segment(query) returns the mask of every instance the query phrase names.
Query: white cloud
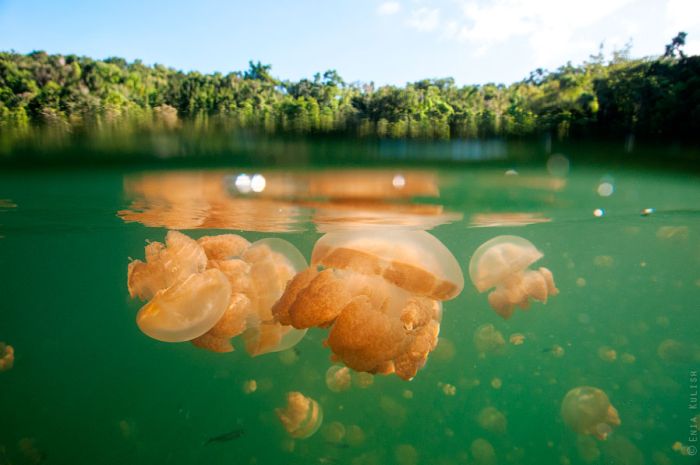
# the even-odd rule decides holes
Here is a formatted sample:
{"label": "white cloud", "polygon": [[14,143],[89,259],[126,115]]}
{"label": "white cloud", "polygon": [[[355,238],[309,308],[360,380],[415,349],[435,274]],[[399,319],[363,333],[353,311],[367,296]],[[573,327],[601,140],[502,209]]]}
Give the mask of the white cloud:
{"label": "white cloud", "polygon": [[440,22],[440,13],[439,9],[433,9],[425,7],[421,7],[411,11],[411,17],[406,23],[411,27],[420,31],[428,32],[436,29]]}
{"label": "white cloud", "polygon": [[387,1],[380,4],[377,9],[377,13],[380,15],[393,15],[399,12],[401,8],[400,2],[395,1]]}
{"label": "white cloud", "polygon": [[[525,40],[533,54],[535,65],[547,67],[559,65],[579,52],[594,52],[598,45],[594,40],[582,38],[582,31],[597,24],[617,11],[637,0],[588,0],[584,2],[573,2],[558,0],[497,0],[487,3],[468,0],[461,3],[461,15],[447,24],[443,36],[472,44],[473,53],[477,56],[486,53],[491,47],[516,40]],[[674,1],[698,1],[696,0],[670,0]]]}

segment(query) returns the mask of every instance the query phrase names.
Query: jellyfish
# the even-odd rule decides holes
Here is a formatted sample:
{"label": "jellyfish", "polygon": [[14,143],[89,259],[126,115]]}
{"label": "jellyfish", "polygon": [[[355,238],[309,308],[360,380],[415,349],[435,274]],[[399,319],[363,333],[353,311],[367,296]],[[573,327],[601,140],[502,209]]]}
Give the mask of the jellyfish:
{"label": "jellyfish", "polygon": [[137,297],[142,300],[149,300],[154,297],[157,292],[184,280],[194,273],[200,273],[206,268],[207,258],[204,251],[196,241],[177,231],[169,231],[166,236],[165,244],[158,242],[150,242],[145,249],[146,262],[134,260],[128,265],[128,289],[131,297]]}
{"label": "jellyfish", "polygon": [[287,406],[283,409],[280,408],[275,410],[280,421],[291,437],[302,439],[312,436],[320,427],[323,419],[323,414],[320,406],[314,399],[304,396],[301,392],[292,391],[287,394]]}
{"label": "jellyfish", "polygon": [[419,458],[418,453],[414,446],[407,444],[400,444],[395,447],[394,454],[395,459],[397,464],[402,465],[417,465],[419,462]]}
{"label": "jellyfish", "polygon": [[488,440],[481,438],[477,438],[470,444],[470,451],[474,459],[474,462],[479,465],[497,465],[497,459],[494,447]]}
{"label": "jellyfish", "polygon": [[493,288],[488,297],[489,304],[502,318],[507,319],[511,317],[516,306],[528,310],[531,299],[546,303],[549,296],[555,296],[559,292],[555,285],[551,271],[541,266],[538,270],[532,270],[528,267],[544,256],[532,243],[520,237],[514,236],[498,236],[481,245],[472,256],[469,267],[469,273],[472,281],[479,292],[484,292]]}
{"label": "jellyfish", "polygon": [[605,393],[596,387],[581,386],[570,390],[563,399],[561,407],[561,414],[564,421],[572,430],[583,435],[591,435],[600,440],[605,440],[612,431],[613,427],[619,426],[621,422],[617,410],[613,407]]}
{"label": "jellyfish", "polygon": [[348,445],[355,447],[361,446],[365,441],[366,437],[365,433],[362,428],[357,425],[350,425],[346,427],[345,434],[345,439]]}
{"label": "jellyfish", "polygon": [[306,267],[306,261],[297,249],[286,241],[274,238],[261,240],[251,244],[240,236],[229,234],[219,236],[206,236],[198,239],[209,259],[208,267],[221,270],[226,276],[231,284],[232,292],[229,309],[219,323],[200,339],[193,341],[198,346],[217,352],[221,343],[227,352],[233,350],[230,339],[241,334],[247,351],[252,355],[260,355],[265,353],[283,351],[294,346],[302,339],[306,332],[274,321],[271,308],[283,293],[287,284],[298,271]]}
{"label": "jellyfish", "polygon": [[576,445],[579,457],[586,463],[593,463],[599,460],[601,455],[600,449],[598,447],[598,443],[592,438],[588,436],[583,436],[579,435],[577,438]]}
{"label": "jellyfish", "polygon": [[476,329],[474,336],[474,344],[477,351],[482,357],[489,354],[503,355],[505,348],[505,340],[501,332],[496,329],[492,324],[488,323],[480,326]]}
{"label": "jellyfish", "polygon": [[505,434],[507,427],[507,420],[504,414],[494,407],[486,407],[478,413],[477,421],[481,428],[492,433],[501,434]]}
{"label": "jellyfish", "polygon": [[325,378],[326,380],[326,384],[331,391],[336,392],[340,392],[348,390],[351,385],[351,377],[350,370],[346,367],[342,367],[337,365],[333,365],[327,370]]}
{"label": "jellyfish", "polygon": [[14,349],[12,346],[3,342],[0,342],[0,372],[7,371],[13,367],[15,358]]}
{"label": "jellyfish", "polygon": [[337,444],[342,442],[346,434],[346,430],[345,425],[337,421],[334,421],[329,424],[323,426],[321,430],[323,436],[326,441],[330,443]]}
{"label": "jellyfish", "polygon": [[341,362],[354,370],[377,374],[395,374],[403,379],[411,380],[424,365],[429,354],[436,346],[442,312],[441,301],[457,297],[463,286],[463,277],[456,259],[438,239],[424,231],[346,231],[325,234],[316,244],[312,253],[311,266],[294,277],[272,310],[278,322],[301,329],[312,327],[330,328],[328,338],[325,343],[333,353],[332,360]]}
{"label": "jellyfish", "polygon": [[171,231],[166,236],[165,245],[157,242],[150,243],[146,248],[146,262],[135,260],[130,263],[128,270],[128,287],[131,295],[149,301],[137,314],[137,324],[144,333],[158,340],[169,342],[191,341],[196,346],[215,352],[228,352],[233,351],[232,338],[240,334],[250,355],[286,350],[303,338],[305,331],[282,325],[272,319],[271,306],[282,294],[288,281],[301,269],[306,267],[305,259],[294,246],[280,239],[263,239],[252,244],[242,237],[234,234],[203,237],[196,241],[179,232]]}
{"label": "jellyfish", "polygon": [[200,273],[192,274],[181,283],[160,291],[155,295],[153,299],[139,310],[136,320],[141,331],[154,339],[166,342],[181,342],[191,340],[207,332],[214,326],[224,313],[229,302],[231,290],[225,275],[218,270],[212,269]]}

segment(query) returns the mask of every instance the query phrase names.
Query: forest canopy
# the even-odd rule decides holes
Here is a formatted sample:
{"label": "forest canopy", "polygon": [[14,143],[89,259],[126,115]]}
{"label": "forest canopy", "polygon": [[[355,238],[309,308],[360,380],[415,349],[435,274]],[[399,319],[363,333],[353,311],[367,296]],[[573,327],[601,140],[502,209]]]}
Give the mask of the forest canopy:
{"label": "forest canopy", "polygon": [[456,85],[453,78],[427,79],[398,86],[346,82],[334,69],[298,81],[280,80],[273,76],[270,65],[250,61],[249,69],[240,72],[204,74],[180,71],[157,64],[149,67],[138,60],[130,63],[118,57],[99,60],[73,55],[52,55],[40,51],[24,54],[0,51],[0,131],[20,132],[39,127],[82,132],[124,124],[148,130],[172,130],[189,121],[205,124],[211,121],[224,122],[226,126],[261,130],[274,133],[336,134],[398,138],[469,138],[503,136],[519,137],[548,132],[561,137],[634,135],[651,138],[678,138],[690,140],[700,133],[700,56],[686,56],[682,50],[686,34],[677,35],[659,58],[629,59],[629,50],[617,51],[607,60],[601,52],[579,65],[568,63],[553,71],[537,69],[526,78],[513,84]]}

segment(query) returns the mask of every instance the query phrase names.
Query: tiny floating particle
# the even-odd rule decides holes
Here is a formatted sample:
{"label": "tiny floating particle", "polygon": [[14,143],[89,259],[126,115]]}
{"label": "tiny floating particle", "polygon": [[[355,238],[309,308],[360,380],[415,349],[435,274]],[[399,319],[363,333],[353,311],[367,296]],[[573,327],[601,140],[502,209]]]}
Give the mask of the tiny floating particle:
{"label": "tiny floating particle", "polygon": [[501,389],[502,385],[502,381],[500,378],[496,377],[491,380],[491,387],[496,390]]}
{"label": "tiny floating particle", "polygon": [[621,356],[621,361],[626,364],[632,364],[636,362],[636,358],[633,354],[627,353],[623,353]]}
{"label": "tiny floating particle", "polygon": [[521,345],[523,344],[525,340],[525,336],[523,334],[519,333],[512,333],[509,338],[509,342],[513,345]]}

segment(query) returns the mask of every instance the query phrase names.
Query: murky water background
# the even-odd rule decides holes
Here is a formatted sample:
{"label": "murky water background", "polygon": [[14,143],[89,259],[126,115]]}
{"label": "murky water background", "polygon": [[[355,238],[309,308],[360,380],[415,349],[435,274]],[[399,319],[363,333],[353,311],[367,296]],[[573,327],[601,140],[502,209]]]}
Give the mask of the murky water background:
{"label": "murky water background", "polygon": [[[695,174],[549,165],[541,164],[506,174],[506,168],[392,169],[355,171],[287,170],[148,171],[12,172],[0,173],[0,290],[0,339],[16,348],[14,368],[0,373],[0,464],[74,463],[409,464],[694,464],[691,419],[700,412],[692,408],[693,370],[700,370],[700,182]],[[444,304],[439,346],[412,382],[393,376],[375,376],[372,386],[334,393],[324,383],[330,352],[322,344],[327,332],[313,328],[293,350],[250,358],[239,343],[232,354],[212,354],[185,343],[168,345],[141,334],[133,319],[142,303],[128,297],[125,271],[130,258],[142,258],[146,240],[162,240],[169,227],[180,229],[193,237],[233,231],[252,241],[266,237],[281,237],[293,243],[308,258],[322,232],[346,228],[398,228],[428,229],[451,250],[465,271],[466,285],[459,297]],[[551,269],[561,294],[505,321],[489,307],[486,294],[479,294],[466,275],[471,255],[481,243],[500,234],[523,236],[545,254],[538,264]],[[623,422],[605,442],[579,437],[563,424],[559,409],[566,391],[582,384],[605,390]],[[284,405],[287,391],[300,391],[318,401],[324,412],[323,427],[311,438],[292,441],[273,412]],[[506,340],[500,349],[479,355],[473,340],[476,329],[490,323]],[[508,419],[505,431],[487,431],[476,419],[484,407],[494,407]],[[396,195],[413,178],[425,188],[414,195]],[[359,435],[361,440],[339,437],[337,423]],[[264,190],[251,188],[252,174],[264,176]],[[366,195],[342,195],[332,189],[345,185],[352,192],[373,192]],[[480,456],[486,440],[494,448],[496,458]],[[525,336],[521,346],[507,342],[514,332]],[[207,441],[230,431],[232,439],[220,442]],[[257,390],[245,392],[253,379]]]}

